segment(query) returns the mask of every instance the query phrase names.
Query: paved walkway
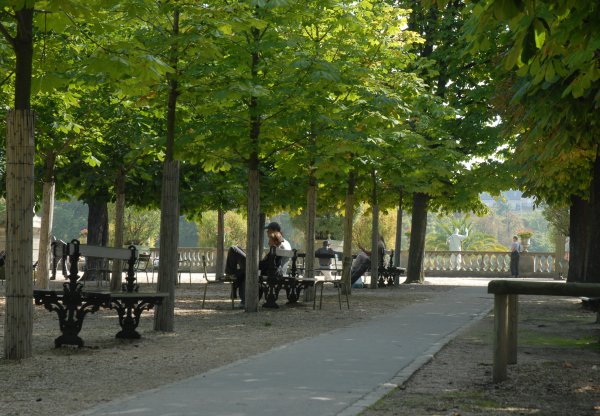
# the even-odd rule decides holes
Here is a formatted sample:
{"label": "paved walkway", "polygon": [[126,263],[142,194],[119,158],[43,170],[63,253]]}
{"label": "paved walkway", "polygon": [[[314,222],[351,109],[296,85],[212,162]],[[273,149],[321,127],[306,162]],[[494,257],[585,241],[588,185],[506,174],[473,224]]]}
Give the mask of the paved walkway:
{"label": "paved walkway", "polygon": [[432,299],[405,307],[393,313],[346,328],[299,341],[176,383],[166,385],[93,408],[78,415],[126,415],[161,416],[172,415],[233,416],[284,415],[288,416],[323,415],[356,415],[408,378],[415,371],[425,363],[463,328],[483,316],[490,310],[493,303],[484,286],[474,287],[462,286],[448,292],[432,294]]}

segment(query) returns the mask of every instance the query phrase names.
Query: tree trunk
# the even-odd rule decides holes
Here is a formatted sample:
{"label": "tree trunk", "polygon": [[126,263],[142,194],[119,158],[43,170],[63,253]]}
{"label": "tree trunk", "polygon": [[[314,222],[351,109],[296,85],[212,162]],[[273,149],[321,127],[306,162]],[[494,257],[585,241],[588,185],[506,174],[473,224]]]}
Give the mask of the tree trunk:
{"label": "tree trunk", "polygon": [[[115,207],[115,223],[114,246],[118,248],[123,247],[124,239],[124,227],[125,205],[125,175],[122,171],[118,176],[115,182],[116,194],[117,192]],[[122,276],[123,264],[121,260],[113,260],[113,262],[110,287],[111,291],[120,291],[122,284]]]}
{"label": "tree trunk", "polygon": [[596,145],[597,151],[593,169],[593,176],[591,184],[590,200],[588,214],[588,229],[585,247],[586,251],[583,278],[583,283],[600,283],[600,238],[597,237],[600,235],[600,145]]}
{"label": "tree trunk", "polygon": [[37,287],[45,289],[49,288],[49,283],[51,259],[51,243],[54,205],[55,191],[55,184],[53,178],[43,181],[42,214],[40,232],[38,263],[36,274],[36,283]]}
{"label": "tree trunk", "polygon": [[[304,264],[305,266],[304,276],[307,278],[314,278],[315,274],[314,266],[315,262],[315,226],[317,203],[317,189],[316,178],[311,174],[309,181],[307,192],[307,211],[306,234],[306,248]],[[313,301],[315,294],[314,286],[305,290],[304,297],[304,301],[307,302]]]}
{"label": "tree trunk", "polygon": [[[396,231],[395,236],[394,259],[393,259],[395,267],[400,267],[401,250],[402,246],[401,241],[402,243],[403,206],[403,192],[404,191],[400,190],[399,195],[399,205],[397,211]],[[400,276],[398,275],[394,277],[394,284],[398,285],[400,280]]]}
{"label": "tree trunk", "polygon": [[[260,197],[260,161],[259,157],[262,120],[258,97],[251,95],[249,107],[249,123],[250,127],[249,140],[252,150],[248,162],[248,177],[247,238],[245,281],[245,312],[258,312],[258,272],[261,249],[261,237],[262,233],[261,224]],[[253,81],[258,84],[260,65],[259,47],[261,40],[261,31],[257,28],[251,27],[251,52],[250,56],[251,62],[250,74]]]}
{"label": "tree trunk", "polygon": [[264,243],[265,233],[263,232],[262,231],[266,225],[266,214],[262,211],[259,216],[259,230],[261,230],[261,232],[259,232],[259,254],[262,259],[263,254],[262,250],[264,249],[265,245]]}
{"label": "tree trunk", "polygon": [[224,227],[225,215],[224,210],[220,208],[218,209],[217,226],[218,230],[217,231],[216,263],[215,268],[216,280],[223,278],[224,274],[224,252],[225,248],[224,243],[224,233],[225,225]]}
{"label": "tree trunk", "polygon": [[422,271],[424,256],[426,228],[427,228],[427,215],[429,195],[422,193],[415,193],[413,196],[413,201],[411,227],[411,231],[409,249],[409,255],[407,267],[407,278],[405,283],[423,283],[423,275]]}
{"label": "tree trunk", "polygon": [[12,45],[15,53],[15,89],[14,110],[8,112],[7,123],[6,154],[6,210],[7,214],[6,233],[6,252],[7,256],[5,266],[6,286],[5,295],[4,358],[14,360],[29,358],[32,353],[32,327],[33,315],[32,292],[33,288],[32,279],[33,225],[34,195],[34,116],[30,109],[33,48],[33,2],[25,3],[14,13],[17,24],[17,33]]}
{"label": "tree trunk", "polygon": [[306,246],[305,269],[305,276],[308,278],[314,278],[315,248],[315,225],[317,202],[317,189],[316,180],[313,175],[309,179],[309,183],[307,191],[307,212],[306,235]]}
{"label": "tree trunk", "polygon": [[[98,246],[106,246],[108,242],[108,213],[107,202],[103,201],[99,202],[94,201],[87,204],[89,208],[88,214],[87,229],[88,229],[87,244]],[[98,281],[103,278],[103,274],[98,269],[107,269],[106,260],[97,258],[88,258],[86,260],[86,270],[83,277],[84,280]]]}
{"label": "tree trunk", "polygon": [[[163,168],[163,176],[161,194],[161,216],[159,262],[159,270],[157,282],[157,291],[169,294],[155,309],[154,324],[154,330],[170,332],[174,330],[175,285],[179,261],[178,251],[179,231],[179,162],[174,159],[176,117],[177,99],[179,94],[178,87],[178,81],[176,77],[178,62],[178,43],[173,41],[170,51],[170,64],[174,71],[172,75],[167,75],[169,84],[169,91],[167,107],[165,160]],[[179,20],[180,14],[178,9],[173,11],[172,34],[175,39],[179,34]]]}
{"label": "tree trunk", "polygon": [[353,224],[354,208],[354,191],[356,183],[355,173],[353,170],[348,173],[347,187],[347,191],[345,203],[344,231],[343,250],[343,262],[342,279],[350,295],[351,292],[351,277],[352,251]]}
{"label": "tree trunk", "polygon": [[589,213],[589,207],[587,202],[580,197],[574,195],[571,197],[570,216],[570,253],[569,268],[567,282],[584,282],[584,268],[586,247],[585,246],[587,238],[587,220]]}
{"label": "tree trunk", "polygon": [[178,264],[179,214],[178,196],[179,192],[179,161],[172,160],[164,162],[161,198],[161,218],[160,233],[159,266],[157,285],[157,292],[167,293],[168,297],[164,299],[162,304],[156,307],[154,319],[154,330],[170,332],[174,330],[175,284],[177,277]]}
{"label": "tree trunk", "polygon": [[5,317],[4,354],[6,359],[21,359],[30,357],[32,353],[32,330],[33,308],[32,300],[33,286],[32,279],[33,223],[34,201],[33,188],[34,166],[34,114],[27,110],[13,110],[8,113],[7,124],[6,200],[7,204],[6,252],[5,274],[6,278],[6,300]]}
{"label": "tree trunk", "polygon": [[379,244],[380,239],[379,234],[379,210],[377,190],[377,179],[376,174],[373,170],[372,175],[372,224],[371,247],[371,274],[370,289],[376,289],[378,284],[378,273],[380,253]]}
{"label": "tree trunk", "polygon": [[[258,271],[260,256],[260,235],[262,232],[260,225],[260,185],[259,172],[257,168],[249,169],[248,178],[248,205],[247,228],[246,268],[245,272],[246,276],[245,287],[245,308],[246,312],[258,312]],[[256,167],[258,158],[255,153]]]}

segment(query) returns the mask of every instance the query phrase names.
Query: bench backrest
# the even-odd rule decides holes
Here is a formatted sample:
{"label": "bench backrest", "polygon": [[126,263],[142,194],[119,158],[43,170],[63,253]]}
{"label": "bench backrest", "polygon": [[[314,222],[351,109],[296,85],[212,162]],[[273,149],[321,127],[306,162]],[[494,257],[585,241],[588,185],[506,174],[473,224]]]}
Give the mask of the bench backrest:
{"label": "bench backrest", "polygon": [[90,257],[113,259],[129,260],[132,256],[132,250],[135,256],[136,249],[123,248],[109,247],[86,245],[79,245],[79,251],[80,255]]}

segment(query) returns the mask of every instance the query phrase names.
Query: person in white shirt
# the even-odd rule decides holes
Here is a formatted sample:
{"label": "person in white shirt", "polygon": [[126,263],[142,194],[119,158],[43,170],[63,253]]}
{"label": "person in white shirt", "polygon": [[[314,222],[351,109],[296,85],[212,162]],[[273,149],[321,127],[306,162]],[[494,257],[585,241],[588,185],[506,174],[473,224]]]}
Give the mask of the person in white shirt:
{"label": "person in white shirt", "polygon": [[[275,222],[271,222],[265,227],[268,237],[271,238],[272,234],[277,233],[279,234],[276,236],[282,240],[280,244],[276,247],[285,250],[292,250],[291,244],[284,238],[281,232],[281,227],[279,223]],[[288,265],[289,267],[290,257],[284,257],[281,266],[281,271],[285,277],[287,275]]]}

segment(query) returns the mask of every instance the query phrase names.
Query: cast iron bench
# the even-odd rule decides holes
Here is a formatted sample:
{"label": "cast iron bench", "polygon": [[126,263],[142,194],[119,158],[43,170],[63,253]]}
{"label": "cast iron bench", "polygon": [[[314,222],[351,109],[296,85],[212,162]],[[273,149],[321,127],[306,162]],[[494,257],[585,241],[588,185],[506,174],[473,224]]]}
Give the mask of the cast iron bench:
{"label": "cast iron bench", "polygon": [[[63,291],[40,289],[34,290],[33,295],[36,305],[42,305],[49,311],[57,312],[61,334],[55,341],[55,346],[72,345],[83,347],[83,341],[78,335],[81,330],[86,313],[95,313],[100,307],[105,308],[115,309],[119,317],[120,331],[116,334],[116,338],[138,339],[141,335],[136,331],[142,311],[149,310],[160,303],[169,294],[163,293],[138,293],[139,286],[135,283],[136,279],[134,269],[137,258],[137,252],[134,246],[127,248],[117,248],[80,245],[79,240],[73,240],[70,244],[53,242],[53,254],[62,256],[63,264],[68,256],[70,261],[69,282],[63,284]],[[126,282],[122,286],[122,292],[85,291],[82,283],[78,282],[78,262],[81,255],[100,258],[123,260],[127,260],[128,264]],[[57,270],[53,267],[53,276]],[[54,261],[53,266],[58,262]]]}
{"label": "cast iron bench", "polygon": [[[299,275],[297,264],[298,254],[297,250],[287,250],[271,247],[270,251],[267,258],[267,273],[259,275],[259,283],[265,298],[264,308],[278,308],[277,300],[279,293],[282,288],[286,291],[287,304],[292,305],[297,304],[299,298],[302,290],[314,285],[317,279],[310,279],[304,278]],[[288,259],[291,263],[287,276],[281,275],[276,264],[277,257]]]}
{"label": "cast iron bench", "polygon": [[518,313],[518,295],[564,296],[575,297],[600,297],[600,284],[551,282],[537,282],[502,280],[491,280],[488,285],[488,293],[494,293],[494,328],[495,326],[493,369],[493,382],[497,383],[507,379],[507,364],[517,364],[517,335]]}
{"label": "cast iron bench", "polygon": [[[397,266],[394,266],[393,262],[394,256],[394,250],[383,250],[383,252],[380,252],[379,260],[378,275],[379,275],[378,282],[378,287],[393,286],[399,283],[399,278],[405,271],[405,269]],[[385,256],[388,255],[389,259],[387,263],[385,261]]]}

